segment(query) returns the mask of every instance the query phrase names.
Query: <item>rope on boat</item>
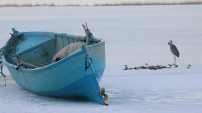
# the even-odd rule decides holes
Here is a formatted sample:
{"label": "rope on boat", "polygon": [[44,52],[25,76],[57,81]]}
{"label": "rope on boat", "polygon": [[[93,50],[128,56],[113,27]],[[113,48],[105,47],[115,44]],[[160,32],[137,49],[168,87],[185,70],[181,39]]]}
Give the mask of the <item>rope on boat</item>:
{"label": "rope on boat", "polygon": [[2,57],[4,54],[7,59],[10,55],[17,53],[15,52],[19,50],[18,49],[16,46],[17,43],[16,42],[18,41],[19,37],[16,35],[18,35],[18,31],[15,30],[15,28],[12,28],[13,34],[11,33],[10,32],[11,36],[11,37],[8,41],[6,45],[7,46],[2,47],[0,50],[0,59],[2,62]]}
{"label": "rope on boat", "polygon": [[87,55],[86,56],[85,67],[85,71],[90,67],[91,67],[93,72],[94,72],[94,77],[98,78],[99,77],[97,73],[96,72],[95,66],[94,66],[92,58]]}
{"label": "rope on boat", "polygon": [[0,72],[1,76],[0,77],[2,76],[5,80],[5,87],[6,85],[6,76],[3,72],[4,62],[3,64],[2,58],[3,54],[7,59],[10,55],[17,53],[15,52],[19,50],[18,49],[16,46],[16,42],[18,39],[17,34],[18,36],[18,31],[15,30],[15,28],[12,28],[13,34],[9,33],[11,34],[11,38],[9,39],[8,44],[0,49],[0,68],[1,68]]}
{"label": "rope on boat", "polygon": [[1,74],[0,79],[2,75],[2,77],[3,77],[5,81],[5,85],[3,86],[6,86],[6,76],[3,72],[3,69],[4,65],[2,61],[0,61],[0,69],[1,67],[0,74]]}
{"label": "rope on boat", "polygon": [[6,58],[10,56],[11,54],[15,54],[16,52],[17,50],[18,52],[18,48],[15,46],[7,45],[3,47],[0,49],[0,54],[1,58],[0,59],[2,59],[2,57],[4,54]]}
{"label": "rope on boat", "polygon": [[18,48],[14,46],[14,47],[10,45],[7,45],[3,47],[0,49],[0,69],[1,67],[0,74],[1,74],[0,79],[2,75],[3,79],[4,77],[5,83],[5,87],[6,85],[6,76],[3,72],[4,64],[2,60],[2,57],[4,54],[7,59],[11,54],[17,53],[15,52],[19,49]]}

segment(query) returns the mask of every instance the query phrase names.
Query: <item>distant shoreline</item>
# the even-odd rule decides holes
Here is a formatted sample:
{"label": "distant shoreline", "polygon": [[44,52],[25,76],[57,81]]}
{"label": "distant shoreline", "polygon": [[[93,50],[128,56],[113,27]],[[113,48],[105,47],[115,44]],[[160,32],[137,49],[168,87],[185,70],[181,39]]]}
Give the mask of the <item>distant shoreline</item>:
{"label": "distant shoreline", "polygon": [[69,6],[132,6],[147,5],[189,5],[198,4],[202,4],[202,1],[188,1],[186,2],[136,2],[120,3],[109,3],[101,4],[87,5],[71,4],[58,5],[53,3],[49,4],[20,4],[12,3],[4,4],[0,4],[0,7],[34,7],[45,6],[54,7]]}

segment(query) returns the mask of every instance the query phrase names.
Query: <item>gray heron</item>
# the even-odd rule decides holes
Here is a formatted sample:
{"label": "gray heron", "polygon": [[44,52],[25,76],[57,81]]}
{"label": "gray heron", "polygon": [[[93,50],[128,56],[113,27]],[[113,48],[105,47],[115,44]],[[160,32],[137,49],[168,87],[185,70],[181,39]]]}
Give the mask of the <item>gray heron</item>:
{"label": "gray heron", "polygon": [[176,56],[179,57],[179,55],[180,55],[178,50],[176,46],[173,44],[172,40],[171,39],[168,43],[169,46],[170,44],[170,49],[174,57],[173,65],[176,65]]}

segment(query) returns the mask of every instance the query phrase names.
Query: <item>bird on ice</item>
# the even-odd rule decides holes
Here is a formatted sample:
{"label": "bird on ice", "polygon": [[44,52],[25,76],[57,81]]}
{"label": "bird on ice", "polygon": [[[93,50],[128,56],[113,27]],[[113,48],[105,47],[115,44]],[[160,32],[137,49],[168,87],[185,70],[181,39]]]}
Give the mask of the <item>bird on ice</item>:
{"label": "bird on ice", "polygon": [[172,40],[171,39],[168,43],[169,46],[170,44],[170,49],[174,57],[173,65],[176,65],[176,56],[179,57],[179,55],[180,55],[178,50],[176,46],[173,44]]}

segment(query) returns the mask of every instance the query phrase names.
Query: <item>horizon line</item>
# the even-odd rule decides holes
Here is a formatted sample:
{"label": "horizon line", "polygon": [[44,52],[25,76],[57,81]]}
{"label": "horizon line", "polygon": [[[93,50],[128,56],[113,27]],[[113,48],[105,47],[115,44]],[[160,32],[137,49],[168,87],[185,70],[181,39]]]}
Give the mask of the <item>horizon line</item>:
{"label": "horizon line", "polygon": [[59,5],[54,3],[42,4],[37,3],[35,4],[27,3],[23,4],[11,3],[0,4],[0,7],[30,7],[45,6],[50,6],[54,7],[54,6],[58,7],[59,6],[129,6],[144,5],[187,5],[198,4],[202,4],[202,1],[186,1],[184,2],[129,2],[115,3],[111,3],[97,4],[97,3],[93,5],[88,5],[72,4],[67,4]]}

